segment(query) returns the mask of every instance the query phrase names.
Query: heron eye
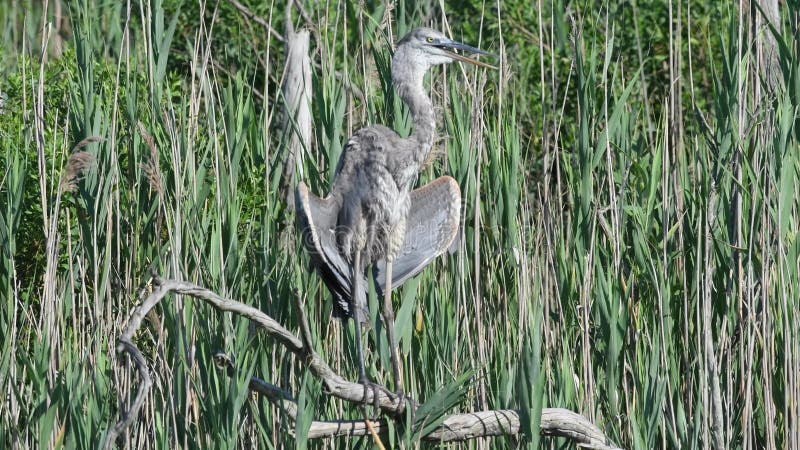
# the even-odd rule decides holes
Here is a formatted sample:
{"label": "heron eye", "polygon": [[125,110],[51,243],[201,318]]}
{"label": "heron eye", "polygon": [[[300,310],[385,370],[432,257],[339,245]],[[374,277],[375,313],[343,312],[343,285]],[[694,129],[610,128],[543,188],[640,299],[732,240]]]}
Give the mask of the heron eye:
{"label": "heron eye", "polygon": [[433,37],[430,37],[426,38],[426,40],[428,43],[432,43],[434,42],[434,38]]}

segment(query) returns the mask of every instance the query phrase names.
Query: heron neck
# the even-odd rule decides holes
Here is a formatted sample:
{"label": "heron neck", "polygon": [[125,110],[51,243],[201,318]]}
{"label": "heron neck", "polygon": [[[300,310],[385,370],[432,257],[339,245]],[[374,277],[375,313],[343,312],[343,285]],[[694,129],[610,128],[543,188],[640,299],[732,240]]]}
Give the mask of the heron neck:
{"label": "heron neck", "polygon": [[435,117],[432,103],[428,95],[423,86],[424,72],[411,80],[400,82],[395,84],[395,89],[400,97],[408,107],[410,111],[413,123],[413,130],[408,140],[416,141],[415,152],[415,158],[420,165],[427,158],[433,144],[435,129]]}

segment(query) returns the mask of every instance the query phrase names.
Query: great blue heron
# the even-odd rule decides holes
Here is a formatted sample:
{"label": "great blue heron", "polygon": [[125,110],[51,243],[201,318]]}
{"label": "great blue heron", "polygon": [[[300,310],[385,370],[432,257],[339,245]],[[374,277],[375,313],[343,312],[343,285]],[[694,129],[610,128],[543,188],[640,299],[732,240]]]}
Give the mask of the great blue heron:
{"label": "great blue heron", "polygon": [[361,324],[367,321],[366,269],[372,265],[378,294],[383,296],[382,320],[387,331],[396,393],[402,396],[403,386],[393,326],[394,316],[391,301],[392,286],[400,284],[418,272],[449,247],[458,230],[460,213],[460,189],[451,177],[442,177],[412,192],[419,170],[428,157],[433,144],[436,126],[433,105],[423,86],[424,75],[433,66],[460,60],[485,67],[493,67],[464,55],[489,53],[453,40],[430,28],[416,28],[399,41],[392,62],[392,82],[397,93],[409,108],[413,122],[413,132],[406,139],[383,125],[374,125],[360,129],[348,141],[339,160],[329,195],[323,199],[310,194],[303,182],[299,183],[296,196],[299,225],[315,266],[334,297],[334,312],[337,316],[354,318],[359,362],[359,382],[367,385],[361,337]]}

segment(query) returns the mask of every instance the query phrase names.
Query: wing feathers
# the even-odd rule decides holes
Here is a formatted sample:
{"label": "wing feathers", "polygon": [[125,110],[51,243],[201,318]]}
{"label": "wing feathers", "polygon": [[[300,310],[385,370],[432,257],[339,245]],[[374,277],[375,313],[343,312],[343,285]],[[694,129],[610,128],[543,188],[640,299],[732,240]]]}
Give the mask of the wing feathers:
{"label": "wing feathers", "polygon": [[[410,193],[410,209],[406,227],[406,236],[400,252],[393,263],[392,276],[393,286],[398,286],[419,272],[437,257],[446,251],[454,241],[459,229],[461,209],[461,194],[457,182],[449,176],[443,176]],[[383,261],[376,264],[375,279],[380,292],[383,288],[385,283],[385,265]]]}
{"label": "wing feathers", "polygon": [[[393,264],[392,283],[395,288],[418,273],[434,259],[446,251],[454,242],[459,229],[461,210],[461,192],[454,178],[443,176],[410,193],[410,208],[403,245]],[[351,286],[351,273],[350,266],[339,253],[335,233],[339,204],[329,197],[322,199],[308,192],[307,186],[302,182],[297,185],[296,197],[299,226],[301,230],[304,244],[311,254],[311,260],[334,297],[334,314],[338,317],[353,317],[350,304]],[[381,295],[385,282],[385,261],[379,261],[373,269],[377,289]],[[367,316],[365,310],[358,312],[359,319],[364,320]],[[355,304],[367,305],[365,298]]]}
{"label": "wing feathers", "polygon": [[[298,224],[301,231],[304,245],[310,253],[312,264],[317,270],[334,297],[334,315],[338,317],[353,317],[350,305],[351,289],[350,265],[344,260],[338,250],[336,242],[335,230],[338,210],[338,205],[330,198],[322,199],[310,193],[306,185],[300,181],[297,187],[295,198],[297,203],[296,207]],[[359,304],[366,305],[366,299]]]}

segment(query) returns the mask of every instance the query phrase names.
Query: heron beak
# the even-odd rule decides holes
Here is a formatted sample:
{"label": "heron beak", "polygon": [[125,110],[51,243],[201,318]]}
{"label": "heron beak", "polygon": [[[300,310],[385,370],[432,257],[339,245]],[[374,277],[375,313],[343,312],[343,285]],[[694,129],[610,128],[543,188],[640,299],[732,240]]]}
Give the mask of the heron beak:
{"label": "heron beak", "polygon": [[490,65],[469,57],[465,54],[476,54],[497,57],[497,55],[463,43],[455,41],[440,41],[435,46],[447,52],[450,57],[457,60],[473,64],[482,67],[497,70],[497,67]]}

